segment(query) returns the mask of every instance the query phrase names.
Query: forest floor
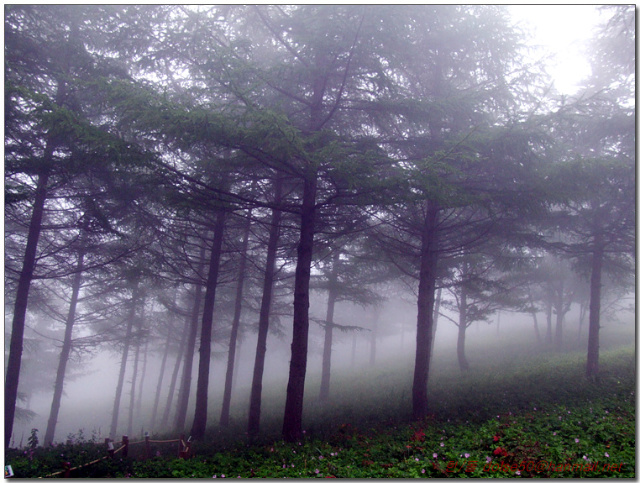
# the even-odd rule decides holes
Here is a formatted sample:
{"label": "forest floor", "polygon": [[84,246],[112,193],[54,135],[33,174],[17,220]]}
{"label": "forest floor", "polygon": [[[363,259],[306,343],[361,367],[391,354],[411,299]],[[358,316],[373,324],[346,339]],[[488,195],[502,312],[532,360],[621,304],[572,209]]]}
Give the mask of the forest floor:
{"label": "forest floor", "polygon": [[[209,441],[195,442],[191,459],[175,459],[173,445],[152,445],[152,458],[143,461],[142,450],[131,451],[128,458],[116,457],[72,471],[71,477],[234,478],[259,477],[275,478],[454,477],[521,477],[588,478],[635,477],[635,347],[604,351],[601,355],[601,372],[597,382],[589,382],[584,376],[585,356],[577,353],[527,360],[517,367],[495,367],[465,375],[434,374],[430,386],[431,415],[420,423],[407,420],[408,408],[398,406],[398,400],[408,401],[405,382],[394,386],[392,381],[400,378],[391,369],[385,374],[362,379],[362,388],[336,384],[333,403],[309,405],[305,415],[305,440],[297,443],[286,443],[267,436],[250,444],[246,439],[212,431]],[[75,468],[105,455],[104,443],[81,441],[49,448],[7,450],[4,465],[10,465],[16,478],[41,477],[60,471],[63,461]],[[378,391],[362,392],[376,386]]]}

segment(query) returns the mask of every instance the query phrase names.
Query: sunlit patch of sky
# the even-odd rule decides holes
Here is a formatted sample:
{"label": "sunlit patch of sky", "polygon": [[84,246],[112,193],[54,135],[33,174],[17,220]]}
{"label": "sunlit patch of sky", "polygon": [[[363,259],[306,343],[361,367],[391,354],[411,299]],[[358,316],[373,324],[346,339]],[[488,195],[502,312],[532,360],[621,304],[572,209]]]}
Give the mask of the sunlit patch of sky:
{"label": "sunlit patch of sky", "polygon": [[532,35],[532,42],[552,55],[548,62],[547,70],[553,79],[555,88],[562,93],[570,94],[575,93],[581,81],[588,77],[590,73],[590,66],[586,56],[589,40],[594,37],[598,25],[603,19],[597,5],[510,5],[509,9],[513,20],[529,31]]}

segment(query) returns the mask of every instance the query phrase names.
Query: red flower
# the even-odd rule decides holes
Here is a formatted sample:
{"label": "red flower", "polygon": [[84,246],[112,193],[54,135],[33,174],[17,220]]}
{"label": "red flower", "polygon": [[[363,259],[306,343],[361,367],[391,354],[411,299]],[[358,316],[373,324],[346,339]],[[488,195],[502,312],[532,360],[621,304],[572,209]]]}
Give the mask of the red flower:
{"label": "red flower", "polygon": [[500,438],[498,435],[494,435],[493,437],[493,441],[496,442],[497,442],[501,439]]}
{"label": "red flower", "polygon": [[503,448],[499,447],[494,450],[493,454],[497,456],[507,456],[508,454],[506,450]]}

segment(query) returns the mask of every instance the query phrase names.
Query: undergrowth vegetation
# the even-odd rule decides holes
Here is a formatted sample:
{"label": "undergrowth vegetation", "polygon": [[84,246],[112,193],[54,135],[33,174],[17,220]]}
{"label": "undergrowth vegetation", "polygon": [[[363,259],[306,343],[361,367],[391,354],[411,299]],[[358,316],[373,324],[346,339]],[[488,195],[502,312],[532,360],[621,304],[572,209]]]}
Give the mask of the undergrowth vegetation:
{"label": "undergrowth vegetation", "polygon": [[[407,374],[400,375],[391,367],[381,373],[353,380],[335,380],[333,403],[322,405],[310,400],[306,410],[306,432],[304,441],[290,444],[278,440],[279,420],[266,417],[264,436],[251,442],[236,436],[245,423],[239,422],[226,433],[211,431],[206,440],[195,442],[193,458],[186,460],[176,459],[174,448],[153,447],[153,458],[144,460],[133,450],[128,458],[116,457],[73,472],[73,477],[204,477],[208,478],[269,477],[529,477],[635,477],[635,348],[605,351],[601,356],[601,373],[598,381],[587,381],[584,376],[584,356],[579,354],[550,355],[523,357],[519,366],[497,360],[466,376],[445,370],[435,371],[430,384],[431,414],[425,421],[409,422],[409,399]],[[59,471],[63,461],[77,466],[105,455],[104,443],[90,441],[79,444],[9,450],[4,458],[18,477],[40,477]]]}

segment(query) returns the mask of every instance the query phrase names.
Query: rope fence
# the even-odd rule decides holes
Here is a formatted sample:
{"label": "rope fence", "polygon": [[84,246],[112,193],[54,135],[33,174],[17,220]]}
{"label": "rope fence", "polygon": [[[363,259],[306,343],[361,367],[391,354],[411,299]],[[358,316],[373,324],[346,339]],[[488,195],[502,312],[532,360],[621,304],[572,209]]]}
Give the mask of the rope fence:
{"label": "rope fence", "polygon": [[38,478],[47,478],[62,475],[63,478],[71,478],[71,472],[80,469],[93,465],[105,460],[112,458],[118,453],[122,452],[122,457],[126,459],[129,455],[129,447],[145,443],[144,459],[151,458],[151,444],[175,443],[179,443],[178,448],[178,458],[185,459],[191,456],[191,438],[185,441],[183,434],[178,439],[164,440],[151,440],[147,434],[143,440],[130,442],[128,436],[123,435],[120,448],[114,449],[113,441],[109,438],[104,439],[107,450],[107,455],[87,463],[73,467],[67,462],[62,463],[63,470],[53,473]]}

